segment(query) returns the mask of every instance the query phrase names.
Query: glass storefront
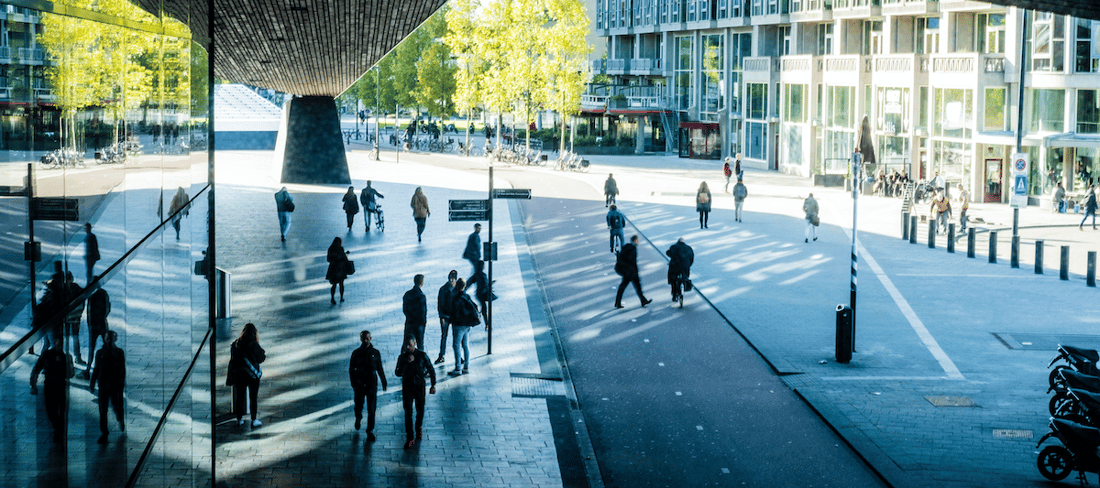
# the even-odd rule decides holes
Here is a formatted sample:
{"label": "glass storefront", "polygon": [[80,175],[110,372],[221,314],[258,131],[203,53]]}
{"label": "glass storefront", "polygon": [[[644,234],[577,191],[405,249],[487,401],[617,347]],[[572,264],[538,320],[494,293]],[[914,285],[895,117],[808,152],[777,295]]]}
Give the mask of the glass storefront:
{"label": "glass storefront", "polygon": [[[122,0],[99,0],[79,10],[48,2],[37,3],[62,14],[9,6],[0,34],[7,42],[0,49],[0,223],[7,233],[0,241],[0,325],[5,332],[0,339],[0,376],[7,394],[0,452],[6,466],[23,466],[5,473],[4,486],[80,486],[93,479],[101,484],[122,486],[134,475],[138,486],[189,486],[209,483],[211,464],[211,387],[206,348],[210,326],[207,279],[193,272],[212,239],[208,232],[209,160],[205,144],[208,110],[207,57],[203,48],[191,40],[186,26],[170,18],[159,18]],[[89,388],[89,372],[109,333],[117,336],[117,346],[126,352],[126,379],[122,397],[124,436],[113,411],[107,414],[108,435],[101,440],[99,409]],[[46,368],[37,378],[37,396],[27,386],[35,368],[64,353],[74,361],[74,377],[65,380],[64,369]]]}

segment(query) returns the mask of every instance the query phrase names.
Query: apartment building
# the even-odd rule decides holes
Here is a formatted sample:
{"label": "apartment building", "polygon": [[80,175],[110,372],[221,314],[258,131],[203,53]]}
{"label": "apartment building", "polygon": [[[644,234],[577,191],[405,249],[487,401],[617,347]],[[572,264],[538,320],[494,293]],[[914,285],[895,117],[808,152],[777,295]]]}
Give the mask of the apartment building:
{"label": "apartment building", "polygon": [[600,92],[591,90],[581,104],[589,115],[632,119],[643,147],[667,132],[666,148],[686,157],[716,158],[740,153],[746,166],[804,176],[846,173],[858,126],[864,115],[870,118],[879,162],[871,171],[904,172],[921,180],[942,173],[951,184],[962,184],[976,201],[1008,202],[1011,154],[1015,153],[1021,50],[1026,50],[1022,148],[1030,159],[1028,191],[1032,205],[1040,203],[1060,180],[1072,194],[1097,178],[1100,161],[1100,22],[1032,11],[1025,31],[1023,10],[972,1],[832,0],[597,0],[593,17],[597,33],[606,40],[607,59],[592,62],[594,70],[614,80]]}

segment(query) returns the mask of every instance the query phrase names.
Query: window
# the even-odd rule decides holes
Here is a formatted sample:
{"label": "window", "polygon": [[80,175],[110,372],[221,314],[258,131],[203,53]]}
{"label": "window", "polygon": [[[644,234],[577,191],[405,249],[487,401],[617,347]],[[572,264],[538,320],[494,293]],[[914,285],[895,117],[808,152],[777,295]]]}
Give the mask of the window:
{"label": "window", "polygon": [[1100,97],[1097,90],[1077,90],[1077,117],[1076,132],[1086,134],[1100,134]]}
{"label": "window", "polygon": [[1032,69],[1036,71],[1059,72],[1064,71],[1065,45],[1065,20],[1064,16],[1052,14],[1048,12],[1034,12],[1036,18],[1033,26],[1032,45]]}
{"label": "window", "polygon": [[919,88],[918,111],[918,115],[917,122],[918,128],[928,130],[929,110],[929,89],[926,85]]}
{"label": "window", "polygon": [[861,48],[861,54],[866,55],[875,55],[883,53],[883,30],[882,21],[878,20],[871,20],[869,21],[863,21],[863,42]]}
{"label": "window", "polygon": [[878,120],[877,129],[889,134],[907,133],[909,129],[908,125],[909,103],[909,88],[881,87],[878,90]]}
{"label": "window", "polygon": [[933,135],[943,137],[966,138],[972,137],[973,122],[972,118],[973,108],[972,92],[967,89],[935,89],[935,100],[933,120],[934,122]]}
{"label": "window", "polygon": [[794,123],[802,123],[806,121],[805,106],[805,96],[807,89],[807,85],[797,84],[786,84],[784,92],[784,121]]}
{"label": "window", "polygon": [[830,110],[829,117],[826,125],[844,127],[849,128],[854,127],[854,87],[846,86],[832,86],[827,88],[829,92]]}
{"label": "window", "polygon": [[781,26],[778,30],[778,35],[780,43],[781,48],[780,55],[789,55],[791,47],[791,26]]}
{"label": "window", "polygon": [[718,111],[725,106],[723,93],[724,57],[724,36],[719,34],[702,35],[703,48],[702,59],[702,74],[703,78],[702,95],[701,120],[718,121]]}
{"label": "window", "polygon": [[767,113],[768,85],[761,83],[750,83],[747,85],[748,91],[748,96],[747,119],[764,120]]}
{"label": "window", "polygon": [[820,24],[816,26],[817,36],[817,44],[816,55],[829,55],[833,54],[833,23],[828,23],[826,24]]}
{"label": "window", "polygon": [[985,88],[984,106],[983,131],[1003,131],[1008,130],[1006,112],[1007,105],[1006,100],[1007,89],[1003,88]]}
{"label": "window", "polygon": [[1060,89],[1029,89],[1028,93],[1031,95],[1031,112],[1030,117],[1031,123],[1030,130],[1034,132],[1062,132],[1064,128],[1065,91]]}
{"label": "window", "polygon": [[1005,14],[982,14],[978,16],[978,33],[984,33],[981,40],[980,52],[990,54],[1003,54],[1005,51]]}
{"label": "window", "polygon": [[1082,19],[1078,19],[1076,31],[1076,45],[1075,68],[1076,72],[1083,73],[1100,71],[1100,37],[1094,41],[1093,37],[1100,35],[1100,22]]}
{"label": "window", "polygon": [[677,58],[675,74],[676,80],[676,92],[677,106],[679,110],[689,110],[692,105],[692,75],[693,61],[692,57],[693,43],[693,36],[680,36],[676,38],[677,48]]}
{"label": "window", "polygon": [[935,54],[939,52],[940,35],[939,26],[940,19],[937,17],[918,18],[917,27],[917,37],[918,41],[917,48],[917,54]]}
{"label": "window", "polygon": [[747,33],[734,33],[730,35],[731,43],[730,59],[731,63],[731,74],[729,90],[730,102],[730,111],[733,116],[740,116],[742,113],[742,102],[741,83],[743,67],[743,60],[750,55],[751,43],[751,34]]}

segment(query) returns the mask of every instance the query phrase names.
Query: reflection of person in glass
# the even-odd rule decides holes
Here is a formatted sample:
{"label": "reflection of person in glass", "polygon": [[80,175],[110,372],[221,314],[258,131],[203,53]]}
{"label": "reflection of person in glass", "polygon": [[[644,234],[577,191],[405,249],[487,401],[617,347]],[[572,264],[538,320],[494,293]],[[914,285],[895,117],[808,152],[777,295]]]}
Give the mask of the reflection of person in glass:
{"label": "reflection of person in glass", "polygon": [[172,215],[172,224],[176,233],[176,239],[179,240],[180,238],[181,223],[180,222],[183,217],[188,215],[188,211],[186,208],[189,202],[189,197],[183,187],[179,187],[170,204],[169,214]]}
{"label": "reflection of person in glass", "polygon": [[[258,389],[262,372],[259,365],[266,359],[265,350],[259,345],[257,327],[253,324],[248,322],[244,327],[239,337],[231,345],[228,369],[227,386],[233,386],[234,404],[236,408],[235,414],[239,425],[244,425],[243,417],[245,409],[249,409],[252,427],[259,427],[263,424],[258,419]],[[247,391],[248,403],[244,403]]]}
{"label": "reflection of person in glass", "polygon": [[99,251],[97,236],[92,231],[92,223],[86,223],[84,229],[87,235],[85,242],[85,256],[87,272],[87,283],[91,283],[94,273],[94,269],[95,263],[101,258]]}
{"label": "reflection of person in glass", "polygon": [[63,439],[66,425],[66,416],[68,397],[68,380],[74,376],[74,368],[72,358],[63,351],[60,329],[55,328],[49,332],[52,338],[49,348],[40,355],[33,368],[30,377],[31,395],[38,395],[37,382],[40,373],[44,373],[44,403],[48,418],[54,430],[54,440],[59,442]]}
{"label": "reflection of person in glass", "polygon": [[95,354],[94,368],[89,383],[89,391],[95,394],[95,386],[98,381],[100,389],[98,399],[101,436],[97,442],[101,444],[106,443],[109,431],[107,425],[107,414],[108,402],[112,406],[121,431],[125,432],[124,413],[122,402],[126,376],[126,366],[124,350],[116,346],[117,336],[116,331],[110,331],[105,335],[103,348]]}

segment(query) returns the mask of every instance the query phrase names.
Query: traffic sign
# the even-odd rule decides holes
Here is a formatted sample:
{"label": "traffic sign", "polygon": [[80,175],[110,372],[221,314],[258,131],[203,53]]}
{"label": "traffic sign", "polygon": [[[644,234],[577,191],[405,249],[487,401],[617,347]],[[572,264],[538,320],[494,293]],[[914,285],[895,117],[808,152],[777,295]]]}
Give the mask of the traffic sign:
{"label": "traffic sign", "polygon": [[493,189],[493,198],[514,199],[531,199],[531,189]]}
{"label": "traffic sign", "polygon": [[480,199],[476,200],[449,200],[449,210],[454,211],[484,211],[489,209],[488,200],[484,199]]}
{"label": "traffic sign", "polygon": [[448,221],[483,221],[488,220],[488,209],[484,210],[450,210],[448,214]]}
{"label": "traffic sign", "polygon": [[60,221],[77,221],[79,216],[79,203],[77,199],[56,197],[39,197],[32,199],[32,219],[37,220]]}
{"label": "traffic sign", "polygon": [[1014,153],[1012,156],[1013,166],[1012,168],[1015,174],[1028,174],[1028,154],[1024,153]]}

